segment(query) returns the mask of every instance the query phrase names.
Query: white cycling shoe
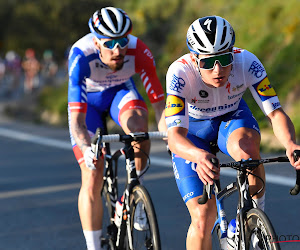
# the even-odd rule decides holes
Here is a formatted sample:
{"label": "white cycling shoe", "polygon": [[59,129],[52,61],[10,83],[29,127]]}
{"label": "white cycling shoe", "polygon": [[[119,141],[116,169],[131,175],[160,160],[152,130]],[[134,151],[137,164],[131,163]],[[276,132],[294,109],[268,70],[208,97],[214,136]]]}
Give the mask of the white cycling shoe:
{"label": "white cycling shoe", "polygon": [[136,209],[134,215],[134,228],[139,231],[144,231],[149,229],[149,227],[146,214],[144,208],[144,204],[140,202],[139,202],[136,207]]}

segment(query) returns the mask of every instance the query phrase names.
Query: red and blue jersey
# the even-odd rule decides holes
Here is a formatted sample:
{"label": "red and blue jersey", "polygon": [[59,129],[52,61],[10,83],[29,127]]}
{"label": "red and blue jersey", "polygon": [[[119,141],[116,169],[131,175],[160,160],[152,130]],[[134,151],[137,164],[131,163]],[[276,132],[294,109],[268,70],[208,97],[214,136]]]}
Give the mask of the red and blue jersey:
{"label": "red and blue jersey", "polygon": [[130,79],[134,74],[138,73],[140,76],[145,89],[151,103],[155,103],[164,99],[164,92],[156,73],[156,69],[154,59],[148,47],[137,37],[129,35],[130,42],[124,60],[124,65],[122,69],[117,71],[113,71],[105,64],[100,60],[99,53],[93,42],[93,34],[90,33],[79,40],[71,47],[69,58],[69,82],[68,101],[70,111],[82,112],[86,112],[88,103],[87,92],[101,92],[107,89],[130,81]]}

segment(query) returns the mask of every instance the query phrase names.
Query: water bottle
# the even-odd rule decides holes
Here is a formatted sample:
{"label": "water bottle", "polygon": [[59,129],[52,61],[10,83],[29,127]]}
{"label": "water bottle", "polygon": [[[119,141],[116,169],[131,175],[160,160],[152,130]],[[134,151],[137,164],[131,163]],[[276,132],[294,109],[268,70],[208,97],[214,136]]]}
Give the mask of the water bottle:
{"label": "water bottle", "polygon": [[122,217],[123,203],[123,196],[119,198],[116,203],[115,212],[114,221],[117,227],[120,227],[122,221]]}
{"label": "water bottle", "polygon": [[229,224],[228,226],[227,235],[227,244],[228,250],[233,250],[235,247],[235,240],[234,238],[236,230],[236,219],[232,219]]}

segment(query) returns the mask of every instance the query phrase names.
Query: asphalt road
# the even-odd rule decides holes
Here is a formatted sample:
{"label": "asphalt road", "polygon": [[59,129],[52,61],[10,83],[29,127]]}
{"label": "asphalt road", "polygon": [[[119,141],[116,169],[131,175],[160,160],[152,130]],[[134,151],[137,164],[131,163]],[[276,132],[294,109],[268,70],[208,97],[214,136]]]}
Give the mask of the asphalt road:
{"label": "asphalt road", "polygon": [[[80,172],[69,143],[69,135],[66,129],[39,126],[7,120],[3,118],[0,122],[0,174],[0,249],[13,250],[54,250],[71,249],[76,250],[85,249],[85,243],[80,224],[77,207],[77,197],[80,185]],[[185,239],[190,220],[186,207],[179,194],[174,180],[171,162],[163,143],[153,143],[151,154],[152,164],[145,178],[145,184],[153,200],[158,218],[162,243],[162,249],[177,250],[185,249]],[[300,242],[289,242],[293,240],[300,240],[299,212],[300,202],[300,197],[291,197],[288,192],[294,181],[294,170],[288,164],[282,163],[265,168],[268,174],[267,178],[266,211],[274,226],[281,241],[289,241],[281,243],[282,249],[300,249]],[[236,196],[225,202],[228,218],[234,215],[234,211]],[[232,172],[222,171],[222,183],[227,184],[234,179]],[[221,160],[226,162],[231,159],[221,157]]]}

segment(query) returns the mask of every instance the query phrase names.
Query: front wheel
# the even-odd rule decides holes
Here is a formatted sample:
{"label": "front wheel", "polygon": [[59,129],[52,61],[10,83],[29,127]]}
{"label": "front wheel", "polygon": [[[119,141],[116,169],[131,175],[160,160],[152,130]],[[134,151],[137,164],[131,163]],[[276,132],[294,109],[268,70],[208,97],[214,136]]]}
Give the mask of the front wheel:
{"label": "front wheel", "polygon": [[[133,188],[133,191],[130,197],[130,212],[131,210],[130,224],[132,239],[133,250],[161,250],[161,245],[158,225],[156,215],[152,201],[148,192],[142,185],[138,185]],[[141,215],[141,214],[145,215],[144,220],[145,218],[145,222],[140,226],[135,224],[138,222],[137,217]],[[130,240],[127,233],[126,242],[128,240],[127,245]]]}
{"label": "front wheel", "polygon": [[257,208],[253,208],[247,212],[246,217],[245,227],[246,245],[246,249],[253,249],[258,250],[262,249],[273,250],[279,250],[280,246],[276,239],[276,235],[273,227],[270,221],[265,213],[261,210]]}
{"label": "front wheel", "polygon": [[113,205],[112,206],[113,201],[111,200],[110,193],[108,190],[108,186],[107,182],[104,182],[104,185],[102,191],[103,212],[102,231],[101,243],[102,249],[109,250],[116,250],[116,248],[115,244],[117,235],[117,228],[112,219],[114,215],[114,211],[115,209]]}

